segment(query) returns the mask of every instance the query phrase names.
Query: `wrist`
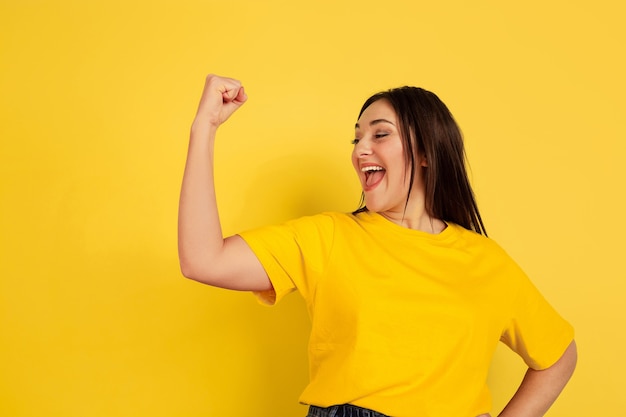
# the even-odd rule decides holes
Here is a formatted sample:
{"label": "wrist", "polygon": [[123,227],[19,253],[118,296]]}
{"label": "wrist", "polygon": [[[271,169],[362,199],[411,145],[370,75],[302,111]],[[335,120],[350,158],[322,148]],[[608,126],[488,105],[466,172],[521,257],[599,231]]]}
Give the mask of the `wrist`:
{"label": "wrist", "polygon": [[214,138],[218,128],[220,124],[211,123],[210,121],[201,119],[196,117],[193,122],[191,128],[191,137],[203,137]]}

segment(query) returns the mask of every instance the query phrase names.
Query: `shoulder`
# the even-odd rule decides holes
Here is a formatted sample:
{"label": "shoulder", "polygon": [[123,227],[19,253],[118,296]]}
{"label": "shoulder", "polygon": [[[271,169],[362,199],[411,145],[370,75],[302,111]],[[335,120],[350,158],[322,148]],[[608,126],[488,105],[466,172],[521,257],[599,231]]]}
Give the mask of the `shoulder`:
{"label": "shoulder", "polygon": [[305,231],[308,230],[319,230],[323,231],[325,230],[329,231],[333,229],[336,223],[341,222],[343,219],[342,213],[330,212],[324,212],[317,214],[304,216],[287,221],[284,226],[297,230]]}
{"label": "shoulder", "polygon": [[371,222],[367,213],[361,213],[357,214],[341,212],[323,212],[313,215],[303,216],[286,222],[285,224],[292,227],[305,227],[309,226],[327,228],[329,227],[338,228],[360,225],[364,225]]}
{"label": "shoulder", "polygon": [[514,281],[524,280],[526,276],[524,272],[512,257],[508,254],[506,250],[493,239],[457,225],[450,226],[456,228],[457,236],[455,244],[456,248],[466,254],[470,259],[475,268],[480,271],[488,271],[489,275],[505,277],[509,285]]}
{"label": "shoulder", "polygon": [[455,231],[459,244],[482,251],[492,256],[509,257],[506,252],[496,241],[489,237],[483,235],[471,230],[466,229],[463,227],[452,223],[448,225],[456,230]]}
{"label": "shoulder", "polygon": [[286,239],[300,242],[332,239],[338,226],[346,222],[347,213],[326,212],[317,214],[304,216],[292,219],[280,224],[265,226],[242,233],[247,239],[252,235],[260,235],[265,236],[269,239]]}

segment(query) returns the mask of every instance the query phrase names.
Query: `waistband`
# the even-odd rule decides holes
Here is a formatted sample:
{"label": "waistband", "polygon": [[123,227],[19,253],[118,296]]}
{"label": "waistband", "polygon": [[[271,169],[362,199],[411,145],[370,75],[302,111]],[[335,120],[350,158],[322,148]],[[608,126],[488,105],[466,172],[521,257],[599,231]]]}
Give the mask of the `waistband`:
{"label": "waistband", "polygon": [[309,411],[306,417],[388,417],[387,415],[368,409],[348,404],[341,405],[337,405],[326,408],[317,407],[313,405],[309,407]]}

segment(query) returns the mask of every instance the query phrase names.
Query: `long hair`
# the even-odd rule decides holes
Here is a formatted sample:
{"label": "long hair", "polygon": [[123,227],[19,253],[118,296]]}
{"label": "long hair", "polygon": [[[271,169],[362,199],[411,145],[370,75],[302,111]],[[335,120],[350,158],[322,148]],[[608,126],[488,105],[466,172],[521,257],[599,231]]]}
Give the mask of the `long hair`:
{"label": "long hair", "polygon": [[[461,131],[447,107],[435,94],[421,88],[405,86],[378,93],[366,100],[359,113],[357,120],[368,106],[381,99],[387,100],[393,107],[398,118],[400,134],[407,166],[410,170],[410,179],[408,200],[416,174],[416,169],[422,169],[425,188],[425,210],[432,217],[445,221],[454,223],[483,235],[487,235],[466,170],[466,158]],[[420,154],[426,158],[427,166],[422,168],[417,162]],[[354,213],[367,210],[362,197],[360,208]]]}

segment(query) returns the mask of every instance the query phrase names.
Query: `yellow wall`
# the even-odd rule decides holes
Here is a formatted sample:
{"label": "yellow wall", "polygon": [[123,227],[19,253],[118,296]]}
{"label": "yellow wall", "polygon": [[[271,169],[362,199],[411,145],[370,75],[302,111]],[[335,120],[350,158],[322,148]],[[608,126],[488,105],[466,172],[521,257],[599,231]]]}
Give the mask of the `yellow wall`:
{"label": "yellow wall", "polygon": [[[214,1],[12,1],[0,1],[0,188],[0,417],[53,416],[303,416],[304,408],[296,400],[306,381],[307,318],[299,296],[291,296],[274,310],[258,306],[250,295],[209,288],[180,277],[175,246],[177,201],[189,127],[208,71],[242,79],[251,99],[220,133],[217,164],[218,192],[224,227],[228,233],[323,210],[351,210],[358,204],[359,190],[348,159],[356,114],[361,102],[374,91],[403,84],[419,85],[437,92],[452,110],[465,133],[475,187],[488,231],[522,265],[553,304],[576,326],[580,353],[578,372],[549,416],[620,415],[626,410],[624,344],[626,275],[624,265],[626,151],[623,6],[619,0],[511,2],[326,0],[306,2],[234,0]],[[523,371],[520,361],[504,348],[497,353],[490,378],[497,410],[511,394]]]}

